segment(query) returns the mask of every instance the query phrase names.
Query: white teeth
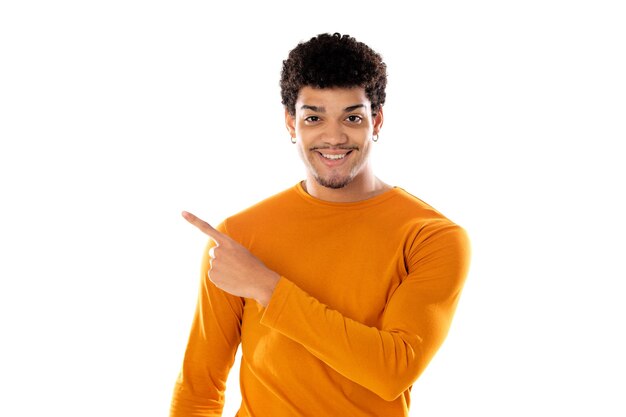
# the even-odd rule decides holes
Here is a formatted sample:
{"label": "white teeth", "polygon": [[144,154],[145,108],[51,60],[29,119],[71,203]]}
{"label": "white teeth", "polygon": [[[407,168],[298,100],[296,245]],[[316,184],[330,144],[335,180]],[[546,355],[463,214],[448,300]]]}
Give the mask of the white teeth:
{"label": "white teeth", "polygon": [[322,152],[322,156],[325,158],[333,160],[342,159],[348,154],[336,154],[338,155],[330,154],[323,154]]}

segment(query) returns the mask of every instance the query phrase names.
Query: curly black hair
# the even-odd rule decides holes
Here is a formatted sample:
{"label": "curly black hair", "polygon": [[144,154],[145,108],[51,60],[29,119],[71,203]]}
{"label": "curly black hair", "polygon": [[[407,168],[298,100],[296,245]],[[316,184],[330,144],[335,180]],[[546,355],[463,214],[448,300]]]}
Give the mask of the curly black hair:
{"label": "curly black hair", "polygon": [[347,35],[338,33],[330,34],[326,33],[315,36],[306,42],[300,43],[290,52],[287,59],[283,61],[280,83],[282,103],[291,115],[295,115],[295,104],[301,88],[307,86],[318,88],[340,87],[341,88],[360,87],[364,88],[367,96],[371,103],[372,114],[376,114],[380,107],[384,104],[386,96],[385,90],[387,81],[386,72],[386,64],[382,61],[382,57],[368,46]]}

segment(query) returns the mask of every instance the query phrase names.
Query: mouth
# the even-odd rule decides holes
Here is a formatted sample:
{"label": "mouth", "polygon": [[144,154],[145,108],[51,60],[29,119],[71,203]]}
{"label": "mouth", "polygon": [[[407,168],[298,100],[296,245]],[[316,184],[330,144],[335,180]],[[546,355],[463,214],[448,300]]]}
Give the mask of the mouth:
{"label": "mouth", "polygon": [[339,166],[348,159],[350,154],[352,153],[354,149],[317,149],[315,151],[324,165],[331,167]]}
{"label": "mouth", "polygon": [[334,153],[318,152],[322,157],[331,160],[339,160],[344,159],[347,155],[351,153],[352,152],[351,150],[344,153]]}

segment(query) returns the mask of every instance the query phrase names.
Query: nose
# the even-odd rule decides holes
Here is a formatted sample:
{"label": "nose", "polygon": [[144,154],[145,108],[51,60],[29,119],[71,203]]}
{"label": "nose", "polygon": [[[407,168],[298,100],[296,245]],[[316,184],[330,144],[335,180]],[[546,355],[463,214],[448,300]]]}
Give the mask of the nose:
{"label": "nose", "polygon": [[344,144],[348,142],[348,136],[343,127],[340,123],[328,123],[324,130],[322,139],[324,143],[332,146],[336,146]]}

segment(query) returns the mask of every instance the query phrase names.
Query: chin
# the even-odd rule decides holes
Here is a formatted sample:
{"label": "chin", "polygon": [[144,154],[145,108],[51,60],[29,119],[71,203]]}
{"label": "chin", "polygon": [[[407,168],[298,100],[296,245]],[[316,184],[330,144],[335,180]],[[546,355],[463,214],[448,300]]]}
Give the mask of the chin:
{"label": "chin", "polygon": [[340,189],[345,187],[351,182],[353,178],[349,177],[337,178],[322,178],[318,176],[315,176],[316,182],[320,185],[327,188],[334,189]]}

